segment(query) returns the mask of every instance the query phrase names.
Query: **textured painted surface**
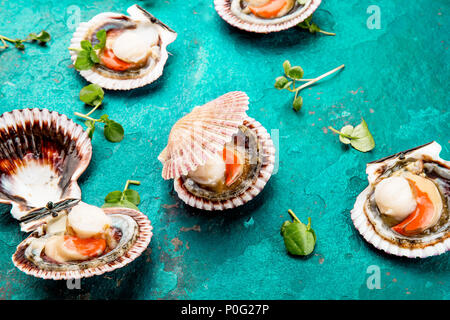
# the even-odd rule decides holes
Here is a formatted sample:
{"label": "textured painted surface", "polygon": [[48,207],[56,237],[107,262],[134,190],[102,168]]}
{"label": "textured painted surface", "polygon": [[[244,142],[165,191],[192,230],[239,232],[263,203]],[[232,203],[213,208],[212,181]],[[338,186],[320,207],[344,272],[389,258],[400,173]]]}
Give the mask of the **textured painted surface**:
{"label": "textured painted surface", "polygon": [[[288,299],[396,298],[401,299],[424,298],[450,299],[450,266],[448,254],[420,261],[388,256],[376,250],[362,240],[352,225],[349,212],[358,193],[366,187],[365,162],[434,140],[443,145],[443,156],[450,159],[449,72],[449,4],[448,0],[392,1],[348,1],[324,0],[315,18],[323,28],[337,32],[337,37],[314,36],[295,29],[272,35],[255,35],[241,32],[229,26],[217,16],[211,1],[139,1],[139,3],[177,31],[178,39],[168,48],[171,53],[163,77],[152,85],[128,92],[107,92],[103,111],[124,125],[127,134],[123,142],[116,144],[106,143],[99,129],[93,141],[94,155],[91,164],[81,179],[84,201],[100,206],[107,192],[122,188],[127,178],[142,180],[142,185],[136,188],[142,196],[141,210],[150,217],[154,228],[154,237],[147,252],[131,265],[112,273],[82,281],[80,290],[67,290],[65,282],[45,281],[29,277],[14,268],[10,257],[23,237],[7,206],[1,207],[0,226],[0,299],[109,298],[168,299],[235,298]],[[164,146],[171,126],[176,120],[194,107],[233,89],[247,91],[251,103],[249,114],[257,119],[269,130],[279,129],[279,168],[260,197],[251,204],[235,211],[215,214],[194,211],[185,207],[174,194],[171,183],[162,180],[157,156]],[[70,5],[79,6],[82,22],[103,11],[125,11],[132,1],[43,1],[2,1],[0,5],[1,34],[17,37],[46,28],[54,38],[49,47],[28,45],[24,53],[12,48],[0,52],[0,112],[29,107],[48,108],[71,116],[74,111],[88,111],[78,99],[78,92],[86,83],[71,66],[67,48],[73,31],[69,27],[74,21],[67,12]],[[273,79],[282,73],[281,63],[286,59],[305,68],[305,77],[316,76],[344,63],[346,67],[344,71],[303,92],[304,106],[300,113],[291,111],[291,95],[273,89]],[[294,258],[287,255],[278,229],[287,217],[287,208],[292,208],[302,220],[310,216],[319,239],[315,252],[308,258]],[[358,124],[361,116],[365,118],[376,140],[376,149],[366,155],[342,146],[336,136],[325,129],[329,124],[338,128],[347,123]],[[375,3],[381,8],[381,30],[370,30],[366,27],[367,7]],[[369,290],[366,285],[369,265],[378,265],[381,271],[381,290]]]}

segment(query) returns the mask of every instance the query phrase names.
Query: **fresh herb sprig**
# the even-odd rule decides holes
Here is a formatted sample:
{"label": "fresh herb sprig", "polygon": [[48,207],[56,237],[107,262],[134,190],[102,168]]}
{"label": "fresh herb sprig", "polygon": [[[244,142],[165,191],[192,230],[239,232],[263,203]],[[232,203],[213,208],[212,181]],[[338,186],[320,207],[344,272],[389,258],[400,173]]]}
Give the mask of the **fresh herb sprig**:
{"label": "fresh herb sprig", "polygon": [[140,185],[140,181],[134,180],[127,180],[126,184],[123,191],[112,191],[105,197],[104,202],[105,202],[102,206],[103,208],[118,207],[122,207],[134,209],[139,211],[138,206],[140,202],[140,196],[138,192],[129,188],[130,184],[136,185]]}
{"label": "fresh herb sprig", "polygon": [[69,48],[69,50],[77,52],[77,58],[74,66],[78,70],[88,70],[92,68],[96,64],[100,62],[97,52],[97,50],[100,50],[104,48],[106,43],[106,32],[103,28],[96,33],[96,36],[99,42],[93,46],[91,42],[87,40],[83,40],[79,43],[81,48]]}
{"label": "fresh herb sprig", "polygon": [[80,100],[89,105],[94,107],[86,114],[75,112],[74,114],[82,118],[86,119],[85,124],[88,128],[88,136],[92,139],[97,123],[104,123],[104,135],[107,140],[111,142],[120,142],[124,137],[124,129],[120,124],[113,120],[111,120],[107,114],[102,115],[99,119],[92,118],[91,114],[100,107],[103,101],[104,96],[104,92],[102,88],[95,84],[90,84],[82,89],[80,92]]}
{"label": "fresh herb sprig", "polygon": [[362,152],[367,152],[372,150],[375,146],[375,142],[373,137],[364,119],[363,118],[361,123],[355,127],[351,125],[346,125],[339,131],[330,126],[329,129],[338,134],[339,134],[339,140],[344,144],[349,144],[355,149]]}
{"label": "fresh herb sprig", "polygon": [[312,253],[315,247],[316,241],[316,236],[315,232],[311,227],[311,218],[308,218],[308,224],[306,225],[302,223],[294,213],[290,208],[288,211],[294,221],[285,221],[281,228],[281,234],[284,239],[285,246],[288,252],[293,255],[306,256]]}
{"label": "fresh herb sprig", "polygon": [[[303,89],[328,76],[332,74],[345,67],[345,65],[342,65],[316,78],[312,79],[303,79],[304,73],[303,69],[299,66],[291,66],[290,62],[287,59],[283,64],[285,76],[280,76],[275,79],[275,88],[279,90],[287,90],[291,92],[295,93],[293,104],[293,110],[298,111],[303,107],[303,98],[299,96],[299,92]],[[298,87],[296,86],[297,82],[307,82],[302,85]]]}
{"label": "fresh herb sprig", "polygon": [[318,33],[320,33],[331,36],[335,36],[336,34],[334,33],[325,31],[320,29],[320,28],[316,23],[312,22],[313,15],[312,17],[312,15],[310,16],[302,22],[297,25],[299,27],[302,29],[306,30],[311,33],[313,34]]}
{"label": "fresh herb sprig", "polygon": [[37,41],[40,44],[44,44],[50,41],[51,40],[51,36],[50,35],[47,31],[43,30],[38,34],[34,33],[30,33],[27,38],[23,39],[14,39],[6,37],[2,35],[0,35],[0,42],[1,40],[2,44],[0,47],[0,49],[5,49],[9,47],[10,46],[6,43],[8,42],[14,45],[17,49],[22,50],[26,49],[24,43],[33,41]]}

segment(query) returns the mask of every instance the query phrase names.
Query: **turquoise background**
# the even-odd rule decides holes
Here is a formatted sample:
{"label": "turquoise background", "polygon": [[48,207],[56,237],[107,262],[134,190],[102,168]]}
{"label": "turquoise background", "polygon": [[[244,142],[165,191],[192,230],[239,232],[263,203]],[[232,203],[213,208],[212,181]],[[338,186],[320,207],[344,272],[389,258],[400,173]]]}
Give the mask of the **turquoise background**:
{"label": "turquoise background", "polygon": [[[442,157],[450,159],[449,100],[449,0],[394,1],[390,0],[324,0],[314,19],[324,30],[337,32],[335,37],[308,34],[298,29],[267,35],[249,34],[229,26],[216,13],[211,0],[195,1],[136,1],[178,32],[178,39],[169,46],[170,56],[163,75],[158,81],[143,88],[125,92],[106,91],[103,109],[95,115],[106,113],[125,127],[126,135],[122,143],[107,143],[99,127],[93,140],[93,160],[80,180],[84,201],[100,206],[107,192],[123,189],[126,179],[139,179],[143,184],[136,188],[143,198],[140,208],[150,219],[154,228],[154,236],[148,250],[137,260],[120,270],[97,277],[82,280],[81,289],[68,290],[65,281],[46,281],[27,276],[14,267],[11,258],[17,245],[25,236],[11,217],[7,206],[1,207],[0,224],[0,299],[113,299],[117,298],[164,299],[450,299],[450,267],[448,254],[421,260],[412,260],[385,255],[365,242],[353,227],[349,213],[357,196],[366,186],[365,163],[434,140],[443,146]],[[279,130],[273,137],[278,147],[279,168],[259,197],[248,205],[233,211],[221,213],[201,212],[187,208],[174,194],[172,183],[161,179],[161,165],[156,157],[165,146],[171,125],[194,107],[233,90],[244,90],[250,97],[249,115],[257,119],[269,130]],[[29,107],[49,108],[74,118],[73,111],[89,111],[78,99],[79,90],[88,83],[72,68],[67,48],[72,37],[74,18],[67,12],[71,5],[79,6],[82,22],[103,11],[125,12],[134,1],[3,1],[0,6],[0,34],[13,37],[22,37],[45,28],[53,37],[47,48],[27,43],[24,53],[12,48],[0,51],[0,112]],[[319,239],[314,253],[305,259],[287,256],[279,231],[281,224],[288,219],[287,208],[293,209],[304,222],[310,216]],[[285,59],[303,67],[307,78],[314,77],[345,63],[345,69],[302,92],[304,103],[302,111],[295,114],[291,107],[292,95],[286,91],[280,92],[273,88],[274,79],[282,73],[282,64]],[[337,137],[325,128],[330,125],[339,128],[348,123],[358,124],[362,116],[367,122],[377,144],[372,152],[364,154],[340,144]],[[368,5],[378,5],[381,10],[381,30],[371,30],[366,27]],[[379,266],[381,274],[381,290],[368,290],[366,283],[368,277],[367,268],[372,265]]]}

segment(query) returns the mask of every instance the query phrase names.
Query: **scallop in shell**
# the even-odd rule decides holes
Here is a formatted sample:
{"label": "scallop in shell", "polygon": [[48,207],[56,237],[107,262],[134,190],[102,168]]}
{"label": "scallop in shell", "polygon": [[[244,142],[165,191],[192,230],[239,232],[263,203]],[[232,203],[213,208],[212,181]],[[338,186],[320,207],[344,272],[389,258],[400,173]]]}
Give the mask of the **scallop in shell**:
{"label": "scallop in shell", "polygon": [[[158,79],[162,74],[168,55],[166,47],[176,39],[177,35],[173,30],[138,5],[134,5],[127,9],[129,16],[117,13],[107,12],[99,14],[86,23],[81,23],[74,33],[70,47],[76,49],[81,48],[81,41],[88,40],[95,46],[99,42],[96,35],[99,30],[106,30],[106,43],[103,49],[97,50],[100,61],[88,70],[81,70],[80,74],[88,81],[107,89],[120,90],[127,90],[144,86]],[[78,56],[78,52],[71,50],[71,58],[74,64]]]}
{"label": "scallop in shell", "polygon": [[273,143],[269,135],[259,122],[247,116],[246,111],[248,107],[248,96],[243,92],[230,92],[204,105],[194,108],[192,112],[181,119],[174,125],[170,133],[167,146],[158,158],[163,164],[163,170],[162,175],[164,179],[174,179],[174,187],[180,198],[189,205],[203,210],[223,210],[233,208],[244,204],[260,193],[271,176],[275,161],[275,151]]}
{"label": "scallop in shell", "polygon": [[439,158],[441,147],[436,141],[368,164],[367,171],[369,186],[358,196],[351,214],[354,225],[365,239],[379,249],[390,254],[412,258],[423,258],[444,253],[450,249],[450,162]]}
{"label": "scallop in shell", "polygon": [[303,21],[313,14],[315,10],[319,7],[321,0],[306,0],[302,2],[295,0],[214,0],[215,9],[222,18],[231,25],[243,30],[258,33],[265,33],[276,32],[288,29],[295,26]]}
{"label": "scallop in shell", "polygon": [[50,218],[18,246],[13,258],[14,265],[25,273],[39,278],[56,280],[65,279],[77,279],[99,275],[122,267],[137,258],[147,248],[152,236],[150,221],[145,215],[138,211],[126,208],[108,208],[102,209],[80,202],[72,206],[61,206],[61,210],[53,208],[46,213]]}
{"label": "scallop in shell", "polygon": [[[33,209],[45,206],[49,202],[56,202],[69,198],[81,198],[81,191],[78,185],[77,180],[89,164],[92,154],[92,148],[90,139],[82,127],[63,115],[43,109],[24,109],[4,113],[0,118],[0,202],[12,205],[11,213],[16,219],[20,219]],[[22,231],[32,231],[40,222],[36,220],[30,225],[22,225]]]}

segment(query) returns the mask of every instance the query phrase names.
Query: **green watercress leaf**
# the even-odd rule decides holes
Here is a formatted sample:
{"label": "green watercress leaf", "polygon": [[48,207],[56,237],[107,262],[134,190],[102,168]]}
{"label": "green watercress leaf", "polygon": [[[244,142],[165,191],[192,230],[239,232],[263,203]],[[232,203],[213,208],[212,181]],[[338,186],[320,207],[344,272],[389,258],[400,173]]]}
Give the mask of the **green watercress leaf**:
{"label": "green watercress leaf", "polygon": [[130,189],[128,189],[123,192],[123,194],[125,199],[132,203],[136,205],[136,206],[139,205],[140,201],[140,196],[138,192],[134,190]]}
{"label": "green watercress leaf", "polygon": [[283,64],[283,68],[286,76],[287,76],[291,67],[291,65],[289,61],[287,59]]}
{"label": "green watercress leaf", "polygon": [[369,130],[366,122],[362,118],[362,123],[355,127],[352,133],[353,139],[351,139],[351,144],[353,148],[362,152],[367,152],[375,148],[375,142],[372,135]]}
{"label": "green watercress leaf", "polygon": [[14,43],[15,47],[20,50],[24,50],[25,48],[24,44],[23,44],[22,40],[18,39],[16,39]]}
{"label": "green watercress leaf", "polygon": [[70,49],[77,51],[77,59],[75,63],[75,68],[78,70],[87,70],[92,68],[96,64],[100,62],[100,60],[97,54],[96,50],[102,49],[105,45],[106,41],[106,31],[102,29],[98,31],[96,35],[99,41],[93,48],[90,41],[86,40],[81,40],[80,45],[81,49]]}
{"label": "green watercress leaf", "polygon": [[122,200],[122,191],[116,191],[118,190],[107,193],[109,194],[105,197],[104,202],[107,203],[116,203]]}
{"label": "green watercress leaf", "polygon": [[122,126],[118,123],[112,120],[108,119],[105,124],[104,131],[104,135],[107,140],[111,142],[119,142],[123,140],[124,134],[124,130]]}
{"label": "green watercress leaf", "polygon": [[130,184],[140,185],[139,181],[132,180],[128,180],[123,191],[112,191],[105,197],[104,201],[103,208],[120,207],[124,207],[139,210],[137,206],[140,202],[140,197],[138,192],[134,190],[128,188]]}
{"label": "green watercress leaf", "polygon": [[77,57],[74,67],[78,70],[87,70],[91,69],[94,64],[95,64],[91,59],[90,55],[90,51],[87,51],[83,50],[79,52],[78,53]]}
{"label": "green watercress leaf", "polygon": [[95,106],[102,103],[104,96],[104,92],[102,88],[99,85],[95,84],[91,84],[82,88],[79,96],[80,100],[89,105],[94,106]]}
{"label": "green watercress leaf", "polygon": [[299,66],[293,66],[295,67],[291,67],[287,74],[289,78],[296,80],[299,80],[303,78],[304,73],[303,69]]}
{"label": "green watercress leaf", "polygon": [[295,111],[300,111],[301,107],[302,109],[303,102],[303,98],[300,96],[296,96],[298,97],[294,100],[293,105],[293,107]]}
{"label": "green watercress leaf", "polygon": [[86,40],[82,40],[80,43],[81,48],[86,51],[90,52],[92,50],[92,46],[90,42],[91,41]]}
{"label": "green watercress leaf", "polygon": [[106,43],[106,30],[102,29],[97,32],[96,36],[99,41],[94,47],[96,50],[104,48]]}
{"label": "green watercress leaf", "polygon": [[276,77],[275,84],[276,85],[274,85],[276,89],[281,90],[288,88],[292,83],[292,81],[289,81],[286,77],[282,76],[277,78]]}
{"label": "green watercress leaf", "polygon": [[344,127],[339,131],[331,127],[329,128],[335,133],[339,134],[339,138],[342,143],[346,144],[350,144],[355,149],[362,152],[367,152],[372,150],[375,146],[375,142],[371,133],[364,119],[362,119],[362,122],[357,126],[353,128],[350,124]]}
{"label": "green watercress leaf", "polygon": [[37,34],[35,33],[31,33],[29,34],[29,38],[32,40],[38,41],[42,43],[45,43],[50,41],[51,40],[51,36],[50,35],[47,31],[43,30],[41,32]]}
{"label": "green watercress leaf", "polygon": [[345,136],[352,136],[352,135],[354,128],[352,125],[346,125],[348,126],[344,126],[340,131],[342,134],[339,135],[339,138],[341,142],[345,144],[349,144],[351,143],[351,139],[350,139]]}
{"label": "green watercress leaf", "polygon": [[292,211],[288,212],[293,215],[294,221],[285,221],[281,228],[281,234],[284,240],[285,246],[288,252],[293,255],[306,256],[310,254],[314,251],[315,245],[317,239],[314,231],[311,227],[311,221],[308,217],[309,222],[308,225],[303,224],[295,215]]}
{"label": "green watercress leaf", "polygon": [[140,211],[139,210],[139,208],[137,206],[130,202],[126,200],[122,200],[117,202],[111,203],[104,203],[102,206],[102,208],[122,207],[127,208],[129,208]]}

